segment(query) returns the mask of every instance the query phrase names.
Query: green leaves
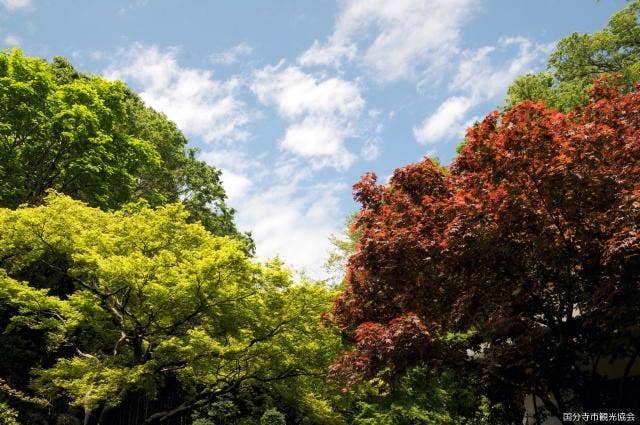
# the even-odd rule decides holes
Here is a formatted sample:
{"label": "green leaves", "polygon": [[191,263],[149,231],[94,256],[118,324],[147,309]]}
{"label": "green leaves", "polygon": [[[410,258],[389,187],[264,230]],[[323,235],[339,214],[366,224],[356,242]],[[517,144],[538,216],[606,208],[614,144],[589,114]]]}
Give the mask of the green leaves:
{"label": "green leaves", "polygon": [[24,202],[36,202],[44,196],[47,189],[55,188],[103,208],[113,207],[130,197],[136,185],[136,176],[141,163],[154,160],[156,154],[150,149],[136,149],[133,162],[129,153],[132,149],[126,144],[132,139],[120,130],[126,118],[124,111],[124,86],[120,83],[110,83],[98,78],[77,79],[57,86],[51,67],[43,61],[24,57],[17,49],[9,54],[5,54],[6,76],[0,80],[0,95],[4,107],[0,109],[0,120],[4,138],[0,138],[0,149],[3,154],[1,171],[5,189],[0,194],[0,204],[14,207]]}
{"label": "green leaves", "polygon": [[[72,405],[82,407],[89,416],[93,411],[116,409],[123,400],[141,390],[152,397],[165,391],[165,381],[175,380],[187,393],[185,403],[195,405],[213,394],[238,391],[242,388],[285,380],[298,392],[294,397],[308,397],[308,382],[321,379],[321,373],[338,351],[338,340],[330,329],[322,329],[319,321],[320,311],[328,308],[333,294],[319,284],[294,284],[288,271],[277,260],[262,266],[251,261],[244,252],[242,243],[228,237],[216,237],[197,224],[188,223],[189,215],[182,204],[172,204],[154,209],[142,205],[124,211],[104,212],[52,191],[44,200],[44,205],[13,210],[0,209],[0,300],[14,311],[7,332],[24,327],[44,332],[56,357],[54,363],[36,368],[31,386],[40,393],[52,398],[67,397]],[[46,282],[46,288],[36,289],[28,281],[18,282],[16,276],[23,276],[35,282]],[[71,281],[71,288],[60,289],[60,281]]]}
{"label": "green leaves", "polygon": [[592,80],[604,74],[617,75],[621,78],[621,82],[629,88],[640,79],[640,26],[638,22],[638,16],[640,12],[640,1],[631,1],[628,6],[616,13],[609,19],[607,27],[600,31],[590,34],[573,33],[559,41],[548,62],[549,72],[523,75],[515,80],[509,88],[506,103],[510,106],[525,100],[541,100],[549,107],[567,112],[578,106],[586,105],[589,100],[589,91],[592,87]]}
{"label": "green leaves", "polygon": [[0,54],[0,206],[14,208],[24,203],[35,205],[41,202],[50,188],[104,210],[116,209],[142,198],[152,206],[181,201],[186,207],[192,222],[199,221],[210,231],[218,235],[228,235],[242,241],[246,252],[253,252],[253,244],[249,235],[238,232],[233,222],[234,211],[225,204],[226,196],[221,182],[219,170],[197,159],[197,150],[185,148],[187,142],[183,134],[163,115],[149,108],[120,81],[110,82],[99,77],[79,74],[65,58],[56,57],[51,65],[40,59],[25,57],[18,49]]}
{"label": "green leaves", "polygon": [[359,385],[356,412],[353,423],[358,425],[399,424],[409,424],[431,425],[468,423],[478,425],[491,423],[486,399],[478,395],[472,377],[452,370],[436,371],[421,367],[414,367],[397,377],[392,377],[383,372],[379,376]]}
{"label": "green leaves", "polygon": [[[343,424],[330,402],[324,398],[326,368],[339,351],[339,339],[334,329],[320,324],[320,313],[328,309],[335,294],[319,283],[296,282],[278,259],[261,265],[250,260],[254,247],[249,234],[238,232],[233,222],[234,210],[227,206],[219,170],[199,160],[196,149],[186,149],[187,139],[166,116],[145,106],[141,99],[121,82],[112,82],[76,71],[67,60],[56,56],[51,63],[27,57],[17,50],[0,53],[0,344],[11,348],[0,359],[0,369],[9,385],[50,398],[53,407],[46,412],[28,408],[21,418],[40,416],[44,422],[84,420],[110,423],[162,421],[204,406],[238,405],[237,418],[256,424],[267,409],[276,407],[294,421],[314,424]],[[146,417],[127,417],[132,406]]]}
{"label": "green leaves", "polygon": [[115,359],[102,359],[88,355],[84,356],[58,360],[53,367],[36,371],[37,377],[32,384],[42,393],[51,398],[58,398],[62,393],[68,397],[72,406],[82,407],[90,411],[102,406],[109,407],[117,406],[126,393],[124,390],[140,383],[145,372],[144,366],[140,365],[129,367],[124,367],[118,364],[113,364]]}

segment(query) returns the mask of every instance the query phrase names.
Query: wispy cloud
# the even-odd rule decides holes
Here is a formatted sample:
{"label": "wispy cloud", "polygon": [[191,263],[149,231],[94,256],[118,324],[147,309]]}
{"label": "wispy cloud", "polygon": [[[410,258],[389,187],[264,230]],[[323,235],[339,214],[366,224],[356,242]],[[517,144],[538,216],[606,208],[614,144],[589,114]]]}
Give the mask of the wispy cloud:
{"label": "wispy cloud", "polygon": [[9,10],[14,10],[26,8],[30,7],[32,5],[32,1],[30,0],[0,0],[0,2],[3,6]]}
{"label": "wispy cloud", "polygon": [[363,146],[360,152],[360,156],[366,161],[371,161],[378,158],[380,151],[381,140],[377,137],[366,142]]}
{"label": "wispy cloud", "polygon": [[476,100],[470,97],[460,96],[452,96],[442,102],[436,111],[425,119],[420,126],[415,127],[413,130],[414,135],[418,142],[423,143],[433,143],[459,135],[465,129],[465,118],[472,107],[476,105]]}
{"label": "wispy cloud", "polygon": [[3,42],[4,40],[5,45],[10,46],[17,46],[21,44],[21,40],[19,37],[12,35],[8,35],[4,38]]}
{"label": "wispy cloud", "polygon": [[299,182],[295,182],[275,185],[246,199],[238,216],[239,224],[245,224],[251,229],[257,245],[257,253],[262,259],[278,255],[297,270],[304,271],[317,278],[323,275],[322,265],[330,247],[328,236],[338,230],[343,218],[337,211],[339,211],[340,192],[345,190],[347,186],[329,182],[321,183]]}
{"label": "wispy cloud", "polygon": [[218,168],[222,171],[222,181],[228,198],[228,202],[231,206],[236,207],[242,203],[247,195],[255,188],[255,183],[261,181],[268,181],[267,178],[268,171],[258,158],[246,154],[243,150],[235,148],[236,149],[224,148],[207,151],[201,153],[200,159]]}
{"label": "wispy cloud", "polygon": [[282,62],[275,66],[268,66],[255,72],[255,77],[251,87],[261,103],[276,105],[279,114],[290,124],[280,142],[280,148],[297,155],[311,159],[316,168],[331,166],[337,169],[347,169],[356,158],[346,147],[346,140],[356,135],[358,131],[357,124],[365,104],[360,92],[360,88],[356,83],[338,78],[321,78],[305,72],[298,66],[287,66]]}
{"label": "wispy cloud", "polygon": [[441,102],[432,113],[412,129],[417,142],[428,144],[463,136],[465,127],[476,118],[474,108],[487,101],[499,101],[509,83],[518,75],[538,67],[542,59],[549,53],[550,45],[537,44],[523,37],[502,38],[495,45],[473,50],[467,49],[461,35],[463,27],[480,7],[480,0],[399,0],[391,2],[383,0],[346,0],[342,3],[331,34],[325,41],[316,41],[298,59],[299,66],[305,69],[320,65],[332,67],[342,74],[354,66],[368,72],[368,78],[383,83],[404,80],[416,82],[419,91],[423,91],[425,82],[444,84],[450,83],[448,89],[450,96]]}
{"label": "wispy cloud", "polygon": [[228,65],[232,64],[236,62],[241,58],[245,56],[249,55],[253,52],[253,48],[245,42],[243,42],[223,52],[212,54],[209,58],[212,63],[217,64]]}
{"label": "wispy cloud", "polygon": [[446,63],[449,57],[457,52],[462,26],[475,10],[477,0],[349,0],[344,2],[335,24],[333,33],[325,42],[315,41],[311,47],[299,57],[299,63],[304,66],[323,65],[331,65],[339,68],[343,62],[356,61],[369,69],[374,79],[383,82],[387,82],[415,77],[417,73],[423,73],[416,68],[434,69]]}
{"label": "wispy cloud", "polygon": [[[414,135],[417,141],[424,144],[445,141],[455,138],[461,139],[467,126],[474,120],[473,109],[482,103],[488,101],[500,102],[506,92],[507,87],[517,76],[539,67],[552,48],[554,44],[537,44],[524,37],[510,37],[500,39],[496,46],[488,46],[472,51],[464,52],[457,63],[457,69],[449,86],[449,90],[454,93],[440,104],[435,112],[427,116],[422,123],[413,129]],[[498,53],[508,55],[506,60],[491,59]]]}
{"label": "wispy cloud", "polygon": [[[339,212],[340,194],[347,188],[343,183],[313,181],[311,172],[295,159],[281,159],[273,166],[267,166],[262,162],[238,151],[223,151],[217,150],[203,153],[201,158],[212,165],[221,168],[223,172],[223,184],[229,196],[229,204],[237,209],[236,219],[239,228],[251,230],[257,249],[257,257],[264,260],[278,256],[294,269],[305,272],[313,278],[323,278],[326,274],[322,266],[330,247],[329,235],[338,231],[343,220]],[[263,185],[266,180],[269,184]]]}
{"label": "wispy cloud", "polygon": [[250,118],[245,105],[239,98],[236,93],[240,85],[239,79],[233,78],[224,81],[216,80],[211,71],[196,68],[182,67],[178,62],[176,49],[163,49],[153,45],[149,46],[139,43],[135,43],[130,46],[117,52],[111,64],[105,72],[109,78],[124,80],[137,88],[142,99],[152,107],[167,114],[185,133],[201,137],[205,142],[243,140],[248,137],[248,132],[243,128]]}
{"label": "wispy cloud", "polygon": [[149,0],[131,0],[129,3],[121,7],[117,10],[117,14],[120,15],[124,15],[134,10],[145,7],[149,4]]}

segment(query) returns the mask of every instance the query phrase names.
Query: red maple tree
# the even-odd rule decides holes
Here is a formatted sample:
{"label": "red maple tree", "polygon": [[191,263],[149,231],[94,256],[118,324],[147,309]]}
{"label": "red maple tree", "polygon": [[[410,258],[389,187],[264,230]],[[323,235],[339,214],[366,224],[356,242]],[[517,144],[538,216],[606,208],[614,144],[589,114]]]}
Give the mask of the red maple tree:
{"label": "red maple tree", "polygon": [[[354,198],[362,204],[355,226],[362,232],[355,254],[350,258],[344,292],[336,299],[333,316],[340,329],[354,337],[355,350],[344,354],[331,368],[332,375],[346,375],[349,380],[370,376],[388,366],[397,371],[419,362],[434,367],[457,362],[476,361],[494,400],[536,394],[554,416],[573,407],[610,403],[625,404],[624,385],[640,349],[640,92],[627,93],[605,78],[596,82],[589,105],[567,114],[548,109],[540,102],[525,101],[504,112],[494,112],[466,132],[467,143],[450,167],[439,167],[429,159],[397,169],[387,185],[377,185],[375,173],[367,174],[354,187]],[[624,377],[617,381],[615,394],[602,394],[608,380],[603,365],[617,360],[624,363]],[[464,346],[443,343],[445,334],[475,328],[478,336]]]}

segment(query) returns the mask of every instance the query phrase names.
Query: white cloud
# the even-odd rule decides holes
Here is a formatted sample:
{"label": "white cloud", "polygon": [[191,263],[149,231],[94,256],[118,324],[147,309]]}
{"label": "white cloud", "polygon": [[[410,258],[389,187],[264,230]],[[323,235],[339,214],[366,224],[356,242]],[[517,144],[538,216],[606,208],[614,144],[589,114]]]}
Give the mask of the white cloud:
{"label": "white cloud", "polygon": [[240,57],[248,55],[252,53],[253,49],[249,44],[243,42],[225,51],[220,53],[212,54],[209,58],[212,63],[217,64],[229,65],[235,63]]}
{"label": "white cloud", "polygon": [[318,158],[315,164],[318,168],[327,165],[332,165],[340,169],[346,169],[352,164],[355,158],[344,146],[344,138],[346,134],[343,128],[330,117],[321,118],[315,117],[306,117],[305,119],[289,126],[279,145],[284,149],[304,157],[313,158]]}
{"label": "white cloud", "polygon": [[325,114],[344,114],[359,113],[364,105],[358,86],[351,82],[336,78],[330,78],[322,80],[304,72],[299,67],[291,66],[283,69],[283,62],[275,66],[269,66],[256,72],[256,77],[252,87],[261,102],[275,102],[283,116],[292,117],[310,113]]}
{"label": "white cloud", "polygon": [[[222,171],[222,182],[228,198],[228,204],[235,207],[241,204],[253,187],[252,179],[260,181],[265,175],[266,171],[257,159],[249,157],[239,150],[220,149],[206,152],[201,153],[200,158],[209,164],[214,166]],[[252,175],[248,174],[252,171]]]}
{"label": "white cloud", "polygon": [[250,230],[256,245],[258,258],[264,260],[278,256],[289,266],[300,271],[305,271],[312,278],[324,278],[326,274],[323,266],[330,244],[327,236],[338,231],[342,220],[339,211],[339,193],[346,189],[345,185],[332,183],[315,183],[310,181],[311,174],[299,161],[292,159],[277,162],[275,166],[267,167],[261,162],[240,152],[227,150],[207,152],[200,155],[203,160],[221,169],[223,173],[222,180],[229,199],[229,205],[237,209],[236,220],[239,229]]}
{"label": "white cloud", "polygon": [[16,46],[20,45],[21,41],[19,37],[12,35],[7,35],[4,39],[4,41],[5,45],[10,46]]}
{"label": "white cloud", "polygon": [[139,43],[135,43],[128,48],[118,51],[112,63],[106,71],[107,77],[115,79],[122,79],[138,88],[142,99],[150,106],[164,113],[180,127],[185,133],[198,136],[207,142],[245,140],[249,135],[243,128],[249,119],[244,103],[237,99],[236,92],[241,82],[236,77],[223,81],[215,80],[211,71],[180,66],[177,60],[177,53],[175,49],[163,50],[156,46],[146,46]]}
{"label": "white cloud", "polygon": [[127,4],[119,8],[117,12],[118,15],[124,15],[131,11],[148,6],[149,0],[134,0],[129,2],[129,4]]}
{"label": "white cloud", "polygon": [[350,43],[348,46],[342,45],[335,41],[330,41],[324,45],[317,40],[315,40],[311,47],[298,58],[299,63],[303,66],[324,65],[332,65],[338,68],[343,59],[352,60],[356,57],[357,51],[357,47],[355,43]]}
{"label": "white cloud", "polygon": [[476,0],[346,0],[343,4],[332,34],[324,44],[317,41],[299,57],[299,63],[304,66],[321,65],[331,65],[339,67],[342,62],[356,59],[372,71],[375,79],[384,82],[413,77],[416,73],[416,67],[420,65],[430,68],[437,68],[447,63],[449,58],[457,52],[461,27],[476,8]]}
{"label": "white cloud", "polygon": [[[537,44],[524,37],[508,37],[499,40],[497,46],[490,46],[481,48],[475,51],[465,53],[460,61],[457,72],[451,85],[451,90],[464,91],[469,91],[475,96],[485,99],[491,99],[504,95],[507,88],[516,77],[531,70],[540,65],[541,60],[545,59],[553,48],[554,44]],[[508,59],[496,64],[490,57],[494,54],[505,53],[509,55]],[[509,52],[513,48],[517,49],[516,54]]]}
{"label": "white cloud", "polygon": [[311,159],[314,167],[332,166],[337,169],[347,169],[356,158],[345,146],[346,140],[357,135],[357,125],[365,104],[357,84],[338,78],[319,78],[304,72],[297,66],[284,67],[282,62],[275,66],[268,66],[255,72],[254,80],[251,87],[261,103],[274,104],[278,109],[279,114],[289,122],[289,126],[280,142],[280,147],[289,152]]}
{"label": "white cloud", "polygon": [[342,217],[338,217],[339,205],[338,192],[345,190],[344,185],[328,183],[304,184],[295,181],[291,183],[281,183],[259,193],[255,193],[243,203],[237,217],[239,223],[251,229],[257,248],[257,253],[260,258],[267,258],[278,255],[295,269],[307,272],[310,276],[318,278],[324,275],[322,267],[330,245],[327,236],[339,230]]}
{"label": "white cloud", "polygon": [[106,51],[99,49],[95,49],[97,50],[90,51],[88,55],[91,60],[95,61],[99,61],[105,59],[108,55]]}
{"label": "white cloud", "polygon": [[16,10],[18,9],[30,7],[32,4],[31,0],[0,0],[0,3],[6,8],[10,10]]}
{"label": "white cloud", "polygon": [[[457,71],[450,85],[449,89],[454,92],[465,93],[451,96],[441,103],[434,113],[426,117],[422,123],[413,129],[414,136],[419,143],[433,143],[457,137],[462,138],[468,125],[477,118],[470,115],[474,107],[479,106],[483,102],[493,100],[499,102],[504,95],[508,86],[517,76],[530,71],[537,67],[553,48],[553,44],[536,44],[523,37],[512,37],[499,40],[498,45],[484,47],[474,51],[464,52],[457,67]],[[503,53],[509,54],[508,50],[515,47],[517,51],[511,54],[507,60],[496,64],[492,59],[492,54]]]}
{"label": "white cloud", "polygon": [[444,137],[448,138],[460,134],[464,129],[464,120],[467,113],[475,104],[475,99],[462,96],[453,96],[445,100],[438,108],[435,113],[427,117],[420,126],[413,129],[414,135],[418,142],[423,143],[434,143],[440,140]]}
{"label": "white cloud", "polygon": [[378,138],[374,140],[371,140],[366,142],[362,148],[360,154],[363,159],[367,161],[371,161],[377,159],[380,153],[380,146],[381,142]]}

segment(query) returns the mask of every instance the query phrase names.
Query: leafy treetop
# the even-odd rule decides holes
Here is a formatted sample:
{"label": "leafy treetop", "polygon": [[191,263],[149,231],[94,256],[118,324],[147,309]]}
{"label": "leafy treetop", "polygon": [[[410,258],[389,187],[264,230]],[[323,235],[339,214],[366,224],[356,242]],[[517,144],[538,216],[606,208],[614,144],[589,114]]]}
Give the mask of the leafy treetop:
{"label": "leafy treetop", "polygon": [[195,149],[187,150],[185,136],[165,116],[144,105],[140,98],[119,81],[110,82],[98,77],[81,74],[64,58],[56,57],[51,64],[37,58],[26,57],[17,49],[0,53],[0,206],[14,208],[24,203],[35,205],[42,201],[48,189],[54,189],[101,209],[114,209],[133,201],[143,200],[152,206],[183,201],[192,221],[199,220],[213,234],[233,236],[244,241],[248,252],[254,248],[248,236],[237,231],[233,222],[234,211],[225,204],[226,196],[220,180],[220,171],[197,159]]}
{"label": "leafy treetop", "polygon": [[605,74],[620,76],[627,89],[631,89],[634,83],[640,80],[640,25],[637,20],[640,13],[640,1],[634,0],[628,6],[611,16],[605,29],[591,34],[574,33],[559,41],[548,62],[549,71],[536,74],[527,74],[516,79],[508,89],[507,104],[514,105],[524,100],[543,100],[548,107],[568,112],[577,106],[588,104],[592,79]]}
{"label": "leafy treetop", "polygon": [[[368,174],[354,187],[355,197],[362,205],[356,224],[361,234],[355,254],[349,260],[345,289],[335,303],[334,319],[344,332],[355,337],[355,348],[334,364],[331,372],[353,381],[359,377],[371,377],[386,367],[399,373],[418,361],[435,368],[477,362],[493,387],[491,394],[497,401],[536,393],[555,416],[566,410],[568,402],[586,406],[621,402],[604,398],[597,385],[606,379],[601,366],[606,361],[634,359],[638,352],[637,326],[640,296],[640,93],[602,81],[596,83],[590,103],[583,109],[566,114],[546,108],[542,102],[526,101],[505,112],[493,112],[466,133],[468,142],[447,173],[429,160],[397,169],[387,186],[377,186],[375,174]],[[465,344],[447,344],[446,335],[471,329],[478,333]]]}
{"label": "leafy treetop", "polygon": [[[13,312],[3,338],[31,331],[44,334],[43,348],[55,356],[34,369],[30,386],[51,403],[66,400],[70,406],[83,409],[85,423],[109,422],[110,415],[141,392],[157,403],[149,405],[139,422],[152,423],[185,413],[209,401],[257,385],[286,381],[293,399],[313,417],[314,408],[311,382],[317,382],[319,373],[336,353],[337,343],[330,330],[319,327],[319,312],[326,307],[333,295],[318,284],[293,284],[289,274],[277,261],[262,266],[249,260],[240,241],[211,235],[199,224],[188,224],[184,205],[173,204],[153,209],[137,206],[114,212],[104,212],[52,192],[39,207],[21,207],[16,210],[0,209],[0,304]],[[181,391],[178,401],[166,391]]]}

